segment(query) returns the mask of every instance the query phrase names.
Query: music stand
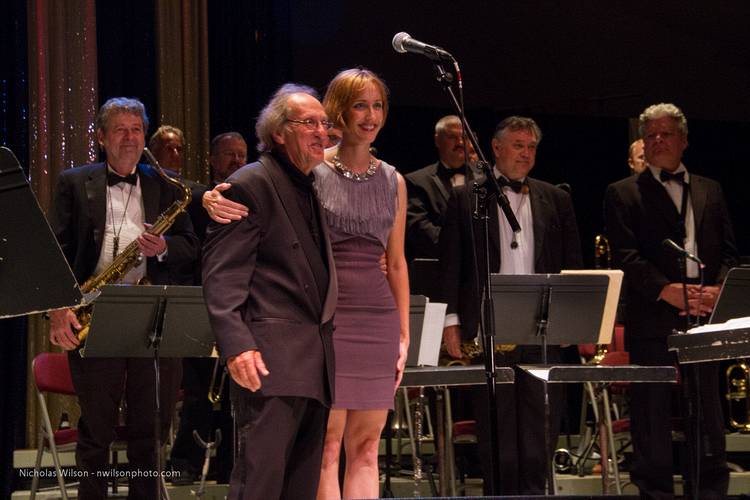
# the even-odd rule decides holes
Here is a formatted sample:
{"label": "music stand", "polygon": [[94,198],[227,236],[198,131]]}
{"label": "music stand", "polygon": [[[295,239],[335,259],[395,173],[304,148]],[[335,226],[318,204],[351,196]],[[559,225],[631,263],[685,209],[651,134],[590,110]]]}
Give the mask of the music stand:
{"label": "music stand", "polygon": [[737,267],[729,270],[726,276],[714,309],[710,318],[709,323],[722,323],[734,318],[750,316],[750,268],[741,268]]}
{"label": "music stand", "polygon": [[[496,342],[500,344],[541,345],[543,361],[541,365],[519,365],[519,368],[543,383],[545,416],[544,430],[545,450],[551,449],[549,383],[616,382],[676,382],[676,372],[675,367],[608,366],[589,366],[575,365],[551,366],[547,364],[546,345],[610,342],[608,338],[601,338],[602,321],[614,321],[614,315],[605,313],[608,295],[610,304],[617,304],[613,297],[619,297],[619,285],[606,274],[536,274],[532,275],[491,275],[491,286],[494,299],[496,324],[504,324],[503,329],[498,328]],[[553,494],[554,466],[551,460],[548,464],[546,494]]]}
{"label": "music stand", "polygon": [[75,306],[83,302],[83,297],[73,274],[15,156],[10,149],[0,146],[0,234],[0,295],[3,299],[0,303],[0,319]]}
{"label": "music stand", "polygon": [[153,286],[108,285],[101,287],[101,293],[93,305],[91,325],[85,346],[78,351],[83,358],[130,357],[153,357],[155,378],[154,387],[155,420],[154,425],[154,448],[157,459],[157,474],[155,478],[156,497],[161,498],[161,478],[162,464],[160,431],[161,427],[159,366],[161,358],[207,357],[212,355],[214,340],[202,294],[202,287],[178,286]]}

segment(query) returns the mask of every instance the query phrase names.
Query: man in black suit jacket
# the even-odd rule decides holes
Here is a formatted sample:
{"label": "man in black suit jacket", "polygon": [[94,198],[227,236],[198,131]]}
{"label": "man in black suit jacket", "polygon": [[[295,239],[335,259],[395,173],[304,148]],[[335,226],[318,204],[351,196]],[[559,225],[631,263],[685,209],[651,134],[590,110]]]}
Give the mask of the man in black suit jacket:
{"label": "man in black suit jacket", "polygon": [[[663,241],[669,238],[699,257],[705,264],[704,283],[709,284],[700,293],[698,268],[690,261],[687,267],[690,315],[710,313],[718,293],[718,286],[728,270],[737,263],[737,250],[722,190],[717,182],[688,172],[680,160],[687,145],[687,122],[683,113],[673,104],[658,104],[648,108],[641,114],[639,128],[644,141],[647,168],[641,173],[610,185],[604,198],[607,230],[616,265],[624,271],[627,284],[626,343],[633,363],[643,365],[670,365],[675,363],[674,356],[667,351],[667,337],[675,328],[684,329],[686,324],[681,273],[677,257],[664,248]],[[630,475],[644,498],[664,499],[673,498],[671,425],[670,419],[676,394],[673,386],[665,384],[634,384],[630,389],[631,429],[634,447],[634,460]],[[728,480],[722,415],[718,389],[718,367],[714,364],[697,365],[702,419],[700,499],[724,498],[727,492]]]}
{"label": "man in black suit jacket", "polygon": [[226,359],[233,382],[231,389],[237,427],[241,430],[239,456],[232,473],[229,499],[312,499],[316,496],[327,418],[334,385],[333,330],[332,319],[336,302],[336,277],[326,225],[312,187],[312,167],[322,162],[328,122],[324,109],[309,88],[285,84],[261,113],[256,126],[261,154],[258,162],[243,167],[230,177],[231,186],[226,197],[250,208],[248,217],[225,225],[214,223],[208,227],[203,259],[204,295],[221,356]]}
{"label": "man in black suit jacket", "polygon": [[[180,214],[164,236],[151,235],[146,231],[159,215],[182,195],[174,186],[164,181],[152,167],[137,163],[143,151],[148,122],[143,104],[134,99],[112,98],[102,106],[97,117],[97,138],[107,157],[107,161],[66,170],[59,176],[49,222],[79,283],[102,272],[131,241],[136,240],[145,260],[122,279],[123,283],[133,283],[146,276],[155,284],[168,284],[174,267],[196,261],[198,244],[187,214]],[[77,466],[87,474],[80,479],[79,499],[106,498],[106,477],[98,477],[96,473],[107,468],[109,445],[114,440],[119,406],[124,393],[127,406],[127,450],[130,467],[147,474],[154,469],[156,462],[153,447],[154,377],[152,360],[140,358],[82,358],[74,350],[79,344],[74,328],[80,327],[71,309],[50,312],[50,342],[71,351],[68,359],[81,410],[76,458]],[[161,361],[161,436],[164,443],[174,408],[181,373],[179,359]],[[154,498],[153,478],[147,476],[130,478],[129,498]]]}
{"label": "man in black suit jacket", "polygon": [[409,174],[405,176],[408,192],[407,229],[407,256],[410,261],[415,258],[439,258],[438,244],[440,232],[445,220],[445,214],[453,187],[462,185],[472,181],[481,175],[466,158],[467,148],[471,148],[470,143],[464,140],[463,129],[459,116],[449,115],[442,118],[436,123],[434,140],[438,151],[439,161]]}
{"label": "man in black suit jacket", "polygon": [[[527,177],[534,165],[537,146],[542,133],[532,118],[508,117],[498,125],[492,141],[496,173],[523,230],[515,237],[493,198],[491,202],[489,225],[489,266],[492,273],[508,274],[557,273],[563,269],[580,268],[582,263],[579,235],[571,199],[568,193],[545,182]],[[456,188],[450,202],[440,239],[443,294],[443,299],[448,305],[444,341],[449,354],[456,359],[461,357],[460,342],[470,341],[477,335],[480,319],[480,285],[475,278],[486,274],[487,265],[482,258],[478,263],[474,256],[481,256],[484,248],[481,226],[471,219],[474,206],[471,185]],[[543,386],[517,369],[516,383],[510,387],[498,386],[498,434],[500,450],[500,484],[498,494],[543,494],[547,472],[553,449],[545,450],[543,435],[544,423]],[[541,349],[537,346],[518,346],[515,350],[497,354],[498,365],[509,366],[541,362]],[[484,408],[476,411],[480,438],[480,454],[484,466],[491,451],[488,440],[487,401],[481,391],[477,403]],[[560,388],[553,388],[550,394],[552,410],[552,443],[556,443],[559,426],[561,395]],[[559,361],[559,346],[550,346],[548,352],[550,362]],[[502,339],[502,327],[499,323],[496,332],[498,339]],[[492,471],[484,469],[485,485]]]}

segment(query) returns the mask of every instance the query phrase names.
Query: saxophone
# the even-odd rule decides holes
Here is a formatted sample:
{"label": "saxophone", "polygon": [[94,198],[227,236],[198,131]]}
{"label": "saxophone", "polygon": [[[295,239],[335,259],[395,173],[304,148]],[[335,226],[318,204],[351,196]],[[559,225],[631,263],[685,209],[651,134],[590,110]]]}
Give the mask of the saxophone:
{"label": "saxophone", "polygon": [[[102,286],[114,283],[120,280],[131,270],[140,264],[143,258],[136,239],[134,240],[115,258],[111,264],[98,275],[90,277],[81,287],[81,291],[86,294],[99,290]],[[192,195],[189,187],[166,174],[163,170],[154,156],[148,149],[144,148],[143,153],[149,162],[156,170],[162,179],[180,189],[183,198],[175,201],[168,209],[161,213],[148,231],[152,235],[161,236],[170,228],[179,214],[184,211],[190,202]],[[76,317],[81,326],[77,334],[79,341],[85,340],[89,331],[93,306],[90,302],[88,304],[75,308]]]}

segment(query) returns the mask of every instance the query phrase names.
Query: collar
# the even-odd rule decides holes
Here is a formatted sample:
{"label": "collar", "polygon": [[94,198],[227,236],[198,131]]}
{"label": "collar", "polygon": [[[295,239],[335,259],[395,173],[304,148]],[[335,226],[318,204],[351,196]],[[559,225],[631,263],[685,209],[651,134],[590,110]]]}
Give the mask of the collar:
{"label": "collar", "polygon": [[[660,183],[664,185],[666,183],[661,181],[660,176],[662,169],[651,165],[647,165],[647,167],[651,172],[654,178]],[[690,183],[690,177],[688,172],[684,164],[680,163],[678,167],[673,173],[684,172],[684,182],[688,184]]]}

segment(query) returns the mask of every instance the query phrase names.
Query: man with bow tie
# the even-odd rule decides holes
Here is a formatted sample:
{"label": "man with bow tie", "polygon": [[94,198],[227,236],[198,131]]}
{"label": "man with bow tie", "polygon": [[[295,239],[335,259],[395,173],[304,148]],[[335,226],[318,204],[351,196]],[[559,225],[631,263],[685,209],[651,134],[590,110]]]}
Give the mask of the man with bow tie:
{"label": "man with bow tie", "polygon": [[[527,176],[534,166],[541,131],[532,118],[512,116],[498,123],[492,142],[495,163],[494,172],[522,229],[520,234],[515,234],[493,200],[489,213],[489,269],[492,273],[511,274],[558,273],[563,269],[573,269],[583,267],[578,229],[571,199],[568,193],[550,184]],[[486,275],[487,264],[483,258],[483,232],[479,223],[472,218],[474,203],[471,183],[455,189],[449,203],[440,237],[442,299],[448,306],[443,338],[449,354],[455,358],[461,358],[460,343],[474,338],[478,332],[480,316],[480,285],[476,277]],[[544,494],[546,477],[553,449],[545,450],[543,387],[520,370],[516,370],[516,384],[497,386],[500,486],[496,494],[511,495]],[[486,485],[491,474],[487,467],[490,451],[487,399],[485,389],[474,391],[480,456]],[[497,366],[511,366],[540,363],[542,358],[540,346],[518,346],[515,350],[496,354]],[[562,396],[560,387],[550,387],[552,443],[557,443],[561,411]],[[548,346],[549,363],[560,362],[559,346]],[[501,321],[496,331],[498,341],[502,339],[503,330]]]}
{"label": "man with bow tie", "polygon": [[[464,140],[463,128],[459,117],[454,115],[443,116],[436,124],[434,140],[438,151],[439,161],[406,175],[405,178],[409,195],[407,214],[407,256],[410,261],[415,258],[439,258],[438,244],[441,227],[444,223],[445,213],[453,187],[462,185],[482,175],[475,169],[471,160],[472,152],[470,142]],[[466,158],[467,147],[469,151],[469,162]]]}
{"label": "man with bow tie", "polygon": [[[605,211],[607,230],[615,264],[624,271],[627,285],[626,344],[632,363],[643,365],[670,365],[675,363],[674,356],[667,351],[667,336],[675,329],[685,329],[685,314],[706,316],[712,309],[725,273],[739,261],[731,224],[721,187],[716,181],[690,173],[682,162],[682,156],[688,144],[687,121],[682,111],[672,104],[662,103],[647,107],[639,118],[639,130],[644,142],[646,168],[640,173],[610,185],[605,196]],[[670,419],[675,406],[676,388],[668,384],[635,384],[630,387],[631,430],[634,450],[631,478],[640,490],[642,498],[674,499],[671,428]],[[700,381],[699,395],[702,418],[699,499],[725,498],[729,479],[718,385],[718,367],[714,364],[701,364],[696,367]],[[708,284],[700,291],[699,267],[689,260],[686,267],[688,306],[684,301],[681,271],[678,258],[663,246],[664,239],[672,240],[704,261],[703,283]]]}
{"label": "man with bow tie", "polygon": [[[153,284],[168,284],[170,273],[175,267],[192,263],[197,258],[198,242],[187,214],[180,214],[168,232],[161,236],[149,235],[148,230],[159,215],[181,196],[176,188],[163,180],[151,166],[138,163],[143,151],[148,120],[143,104],[134,98],[111,98],[100,108],[96,124],[96,135],[100,146],[106,154],[106,161],[65,170],[59,175],[50,216],[50,224],[79,284],[106,269],[131,242],[136,241],[144,258],[139,265],[126,274],[120,283],[133,284],[147,276]],[[143,476],[129,479],[129,498],[145,499],[154,497],[152,472],[157,461],[153,447],[154,383],[153,361],[145,358],[83,358],[74,350],[80,345],[75,330],[80,326],[71,309],[50,312],[50,343],[69,351],[70,370],[81,408],[76,459],[77,467],[86,474],[81,477],[78,496],[81,500],[106,498],[106,477],[96,473],[107,469],[109,445],[114,440],[120,402],[124,395],[127,406],[127,454],[131,469],[142,470]],[[162,359],[161,364],[161,440],[165,441],[175,403],[181,375],[180,359]]]}

